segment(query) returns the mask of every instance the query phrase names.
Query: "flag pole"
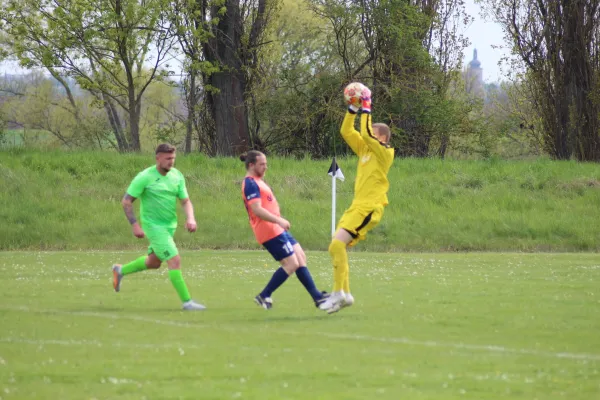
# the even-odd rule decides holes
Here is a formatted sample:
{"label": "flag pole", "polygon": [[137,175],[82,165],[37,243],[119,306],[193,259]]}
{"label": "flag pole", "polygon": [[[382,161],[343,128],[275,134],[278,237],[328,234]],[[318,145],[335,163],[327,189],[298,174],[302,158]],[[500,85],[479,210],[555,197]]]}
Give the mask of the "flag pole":
{"label": "flag pole", "polygon": [[[331,236],[333,239],[334,233],[335,235],[336,211],[336,182],[337,178],[335,172],[332,175],[332,210],[331,231]],[[335,158],[334,156],[334,163],[336,163]]]}

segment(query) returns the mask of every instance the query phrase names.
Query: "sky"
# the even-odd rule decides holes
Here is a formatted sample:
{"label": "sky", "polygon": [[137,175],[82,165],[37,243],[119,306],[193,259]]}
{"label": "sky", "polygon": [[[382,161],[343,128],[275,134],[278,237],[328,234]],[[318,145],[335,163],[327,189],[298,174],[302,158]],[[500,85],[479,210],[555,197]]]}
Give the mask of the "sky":
{"label": "sky", "polygon": [[[503,56],[509,53],[503,40],[504,35],[502,29],[499,24],[491,21],[487,22],[479,15],[480,11],[479,5],[475,4],[475,0],[465,0],[466,12],[475,18],[474,22],[468,27],[464,33],[470,40],[471,45],[464,50],[464,67],[473,59],[473,50],[477,49],[477,57],[481,64],[483,71],[483,80],[488,83],[499,82],[503,80],[498,63]],[[501,49],[495,49],[491,47],[495,45],[504,47]]]}
{"label": "sky", "polygon": [[0,62],[0,74],[4,75],[5,74],[22,74],[27,72],[27,71],[19,67],[17,63],[15,62],[7,61],[3,61],[5,62]]}
{"label": "sky", "polygon": [[[480,9],[479,5],[475,4],[475,0],[465,0],[466,12],[475,18],[474,22],[466,28],[465,35],[469,38],[471,45],[464,50],[464,67],[473,59],[473,50],[477,49],[478,55],[478,59],[481,63],[481,67],[483,70],[483,78],[485,82],[489,83],[502,81],[502,77],[500,69],[497,64],[503,56],[507,53],[507,49],[496,49],[492,48],[493,45],[504,46],[502,27],[492,21],[486,22],[480,15]],[[6,73],[13,74],[26,73],[16,63],[6,62],[0,64],[0,74]]]}

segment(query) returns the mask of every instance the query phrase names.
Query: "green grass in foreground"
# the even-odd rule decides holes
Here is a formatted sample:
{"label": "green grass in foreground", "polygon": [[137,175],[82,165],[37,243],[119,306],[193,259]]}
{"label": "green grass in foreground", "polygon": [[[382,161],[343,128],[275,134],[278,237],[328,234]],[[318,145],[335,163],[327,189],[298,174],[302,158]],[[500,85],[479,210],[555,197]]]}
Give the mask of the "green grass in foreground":
{"label": "green grass in foreground", "polygon": [[[5,399],[305,399],[600,399],[600,257],[596,254],[509,254],[489,253],[395,254],[351,253],[351,282],[356,305],[330,316],[317,310],[295,277],[274,294],[275,308],[268,312],[254,305],[251,298],[263,287],[276,266],[266,252],[230,251],[187,252],[183,252],[184,274],[194,297],[209,307],[205,312],[183,313],[164,270],[146,272],[124,278],[121,294],[112,292],[109,269],[112,262],[132,260],[138,253],[24,252],[0,252],[0,398]],[[317,284],[328,290],[332,278],[327,253],[309,252],[310,265]]]}

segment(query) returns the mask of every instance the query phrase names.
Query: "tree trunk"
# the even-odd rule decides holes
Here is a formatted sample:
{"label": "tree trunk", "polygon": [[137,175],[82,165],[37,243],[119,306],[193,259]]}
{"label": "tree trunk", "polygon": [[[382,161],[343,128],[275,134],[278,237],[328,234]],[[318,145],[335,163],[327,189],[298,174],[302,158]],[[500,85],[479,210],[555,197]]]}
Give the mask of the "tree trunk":
{"label": "tree trunk", "polygon": [[569,159],[573,157],[585,161],[600,161],[600,104],[596,98],[597,94],[600,66],[598,62],[599,40],[598,32],[600,17],[599,12],[600,0],[547,0],[511,1],[488,0],[488,6],[513,39],[516,53],[520,56],[528,70],[527,83],[532,90],[533,104],[543,120],[544,134],[544,150],[557,159]]}
{"label": "tree trunk", "polygon": [[570,132],[572,136],[572,150],[578,160],[587,161],[596,161],[600,160],[599,122],[598,117],[600,111],[595,103],[591,101],[590,96],[594,88],[594,72],[590,61],[591,57],[588,45],[591,41],[593,33],[588,31],[591,21],[586,21],[585,14],[585,5],[583,1],[578,0],[565,3],[565,13],[563,51],[565,66],[569,78],[566,88],[566,98],[570,105],[569,122]]}
{"label": "tree trunk", "polygon": [[139,132],[139,127],[141,112],[141,99],[136,99],[135,93],[133,87],[129,87],[129,126],[130,140],[129,151],[133,151],[138,152],[141,150]]}
{"label": "tree trunk", "polygon": [[[218,90],[208,93],[212,113],[216,129],[216,155],[236,155],[249,149],[250,141],[249,127],[244,95],[246,87],[246,78],[242,69],[241,51],[242,47],[241,36],[243,29],[239,0],[226,0],[226,12],[220,19],[215,31],[215,38],[205,45],[205,51],[206,59],[220,66],[221,70],[207,77],[206,83]],[[218,8],[213,7],[212,15],[217,15]]]}
{"label": "tree trunk", "polygon": [[212,75],[210,79],[210,84],[219,89],[219,93],[211,94],[212,100],[212,109],[216,130],[216,151],[217,155],[237,155],[249,149],[250,138],[247,114],[244,99],[244,89],[245,87],[243,74],[236,72],[219,72]]}
{"label": "tree trunk", "polygon": [[192,137],[194,125],[195,113],[197,102],[196,77],[197,72],[192,68],[190,68],[189,75],[189,87],[187,93],[187,99],[186,106],[187,104],[188,113],[186,123],[186,129],[185,146],[184,150],[185,154],[189,154],[192,149]]}
{"label": "tree trunk", "polygon": [[438,157],[442,159],[444,159],[449,145],[450,139],[449,135],[445,134],[441,134],[441,142],[437,152]]}
{"label": "tree trunk", "polygon": [[128,141],[123,132],[121,123],[119,115],[117,110],[113,103],[110,99],[106,94],[102,93],[101,95],[103,102],[104,108],[107,114],[109,122],[113,130],[119,151],[124,152],[128,151],[129,147]]}

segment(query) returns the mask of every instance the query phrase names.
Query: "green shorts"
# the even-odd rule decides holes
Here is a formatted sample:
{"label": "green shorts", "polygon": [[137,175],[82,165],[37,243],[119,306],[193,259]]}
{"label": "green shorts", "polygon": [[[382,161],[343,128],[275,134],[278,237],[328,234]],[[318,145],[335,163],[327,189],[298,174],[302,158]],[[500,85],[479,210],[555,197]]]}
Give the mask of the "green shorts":
{"label": "green shorts", "polygon": [[145,234],[149,241],[148,254],[154,253],[160,261],[166,261],[178,255],[178,251],[173,238],[176,228],[170,228],[154,226],[144,229]]}

